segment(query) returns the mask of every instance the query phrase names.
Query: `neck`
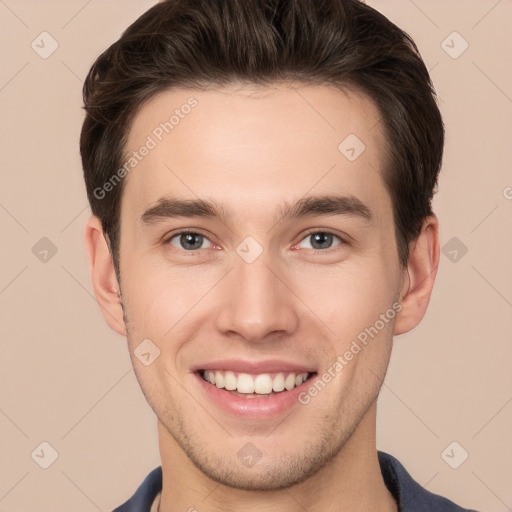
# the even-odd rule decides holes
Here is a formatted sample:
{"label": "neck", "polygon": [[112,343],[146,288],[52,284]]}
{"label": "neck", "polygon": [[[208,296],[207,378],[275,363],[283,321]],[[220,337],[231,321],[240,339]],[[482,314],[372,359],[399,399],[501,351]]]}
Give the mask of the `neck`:
{"label": "neck", "polygon": [[249,491],[231,488],[214,481],[197,469],[161,423],[158,424],[163,477],[163,485],[159,512],[171,512],[176,510],[210,512],[221,510],[229,510],[233,512],[262,512],[279,510],[283,512],[359,512],[371,510],[378,510],[382,512],[397,512],[397,504],[385,485],[378,460],[375,441],[376,423],[376,403],[374,403],[350,438],[337,455],[305,481],[285,489],[268,491]]}

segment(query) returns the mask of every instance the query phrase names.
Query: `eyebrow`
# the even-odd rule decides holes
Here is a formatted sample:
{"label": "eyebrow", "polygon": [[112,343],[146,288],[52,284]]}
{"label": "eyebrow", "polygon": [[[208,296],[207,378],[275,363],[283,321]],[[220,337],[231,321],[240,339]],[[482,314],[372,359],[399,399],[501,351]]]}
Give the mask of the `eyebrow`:
{"label": "eyebrow", "polygon": [[[320,196],[310,196],[300,199],[293,203],[285,202],[280,206],[280,212],[275,219],[276,223],[283,221],[311,216],[323,216],[346,215],[358,217],[368,221],[372,220],[373,216],[369,207],[360,200],[353,196],[324,195]],[[236,217],[235,213],[224,205],[213,200],[201,199],[180,199],[163,197],[153,206],[143,213],[140,220],[145,224],[153,224],[165,219],[181,217],[192,218],[217,218],[227,225],[230,219]]]}

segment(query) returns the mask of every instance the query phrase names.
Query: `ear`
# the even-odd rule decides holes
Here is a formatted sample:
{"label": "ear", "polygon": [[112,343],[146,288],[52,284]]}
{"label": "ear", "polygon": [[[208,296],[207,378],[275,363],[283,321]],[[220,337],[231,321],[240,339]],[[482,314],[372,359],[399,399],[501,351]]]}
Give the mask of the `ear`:
{"label": "ear", "polygon": [[397,314],[394,329],[394,335],[403,334],[415,328],[424,317],[430,298],[438,268],[440,255],[439,240],[439,224],[436,215],[431,215],[425,219],[419,237],[411,245],[407,267],[403,271],[403,282],[400,294],[400,301],[403,309]]}
{"label": "ear", "polygon": [[111,253],[109,246],[107,242],[107,237],[103,230],[101,221],[98,217],[93,215],[87,222],[85,230],[85,240],[87,249],[92,282],[96,298],[105,319],[110,328],[122,336],[126,336],[126,331],[121,300],[119,283],[118,283]]}

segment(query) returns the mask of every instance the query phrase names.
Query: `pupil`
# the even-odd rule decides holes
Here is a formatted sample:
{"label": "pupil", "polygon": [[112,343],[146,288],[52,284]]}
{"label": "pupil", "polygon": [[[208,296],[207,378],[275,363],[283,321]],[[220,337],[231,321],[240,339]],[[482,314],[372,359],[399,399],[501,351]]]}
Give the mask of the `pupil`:
{"label": "pupil", "polygon": [[318,233],[313,235],[313,241],[312,245],[315,249],[322,248],[326,248],[324,247],[317,247],[315,246],[316,244],[321,245],[331,241],[332,237],[332,235],[328,233]]}
{"label": "pupil", "polygon": [[[187,244],[191,244],[193,247],[191,248],[197,248],[201,246],[202,244],[202,235],[195,233],[188,233],[181,235],[181,242],[185,249],[190,249],[190,247],[187,248]],[[196,240],[195,244],[194,240]]]}

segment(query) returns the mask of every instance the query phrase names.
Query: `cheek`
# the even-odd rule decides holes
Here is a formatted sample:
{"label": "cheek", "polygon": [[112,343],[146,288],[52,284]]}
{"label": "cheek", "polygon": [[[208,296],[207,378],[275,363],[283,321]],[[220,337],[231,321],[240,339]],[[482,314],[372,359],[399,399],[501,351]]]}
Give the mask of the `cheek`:
{"label": "cheek", "polygon": [[173,288],[168,286],[163,276],[159,275],[159,271],[155,269],[150,265],[146,265],[141,261],[132,261],[124,260],[121,270],[121,284],[125,314],[128,323],[129,341],[135,343],[138,338],[162,339],[167,331],[172,327],[172,317],[177,301],[172,299]]}
{"label": "cheek", "polygon": [[210,305],[214,295],[209,293],[226,270],[203,267],[199,265],[195,267],[177,266],[172,267],[168,262],[134,258],[133,261],[125,261],[122,277],[123,298],[129,331],[133,340],[147,338],[157,340],[162,351],[178,351],[181,344],[191,337],[187,331],[198,321],[198,316]]}
{"label": "cheek", "polygon": [[324,322],[335,334],[331,333],[337,340],[346,340],[355,336],[363,329],[372,325],[392,306],[398,287],[398,271],[386,267],[385,263],[367,260],[366,264],[342,265],[319,271],[313,271],[303,274],[299,279],[296,275],[295,286],[298,295],[317,317],[319,321]]}

